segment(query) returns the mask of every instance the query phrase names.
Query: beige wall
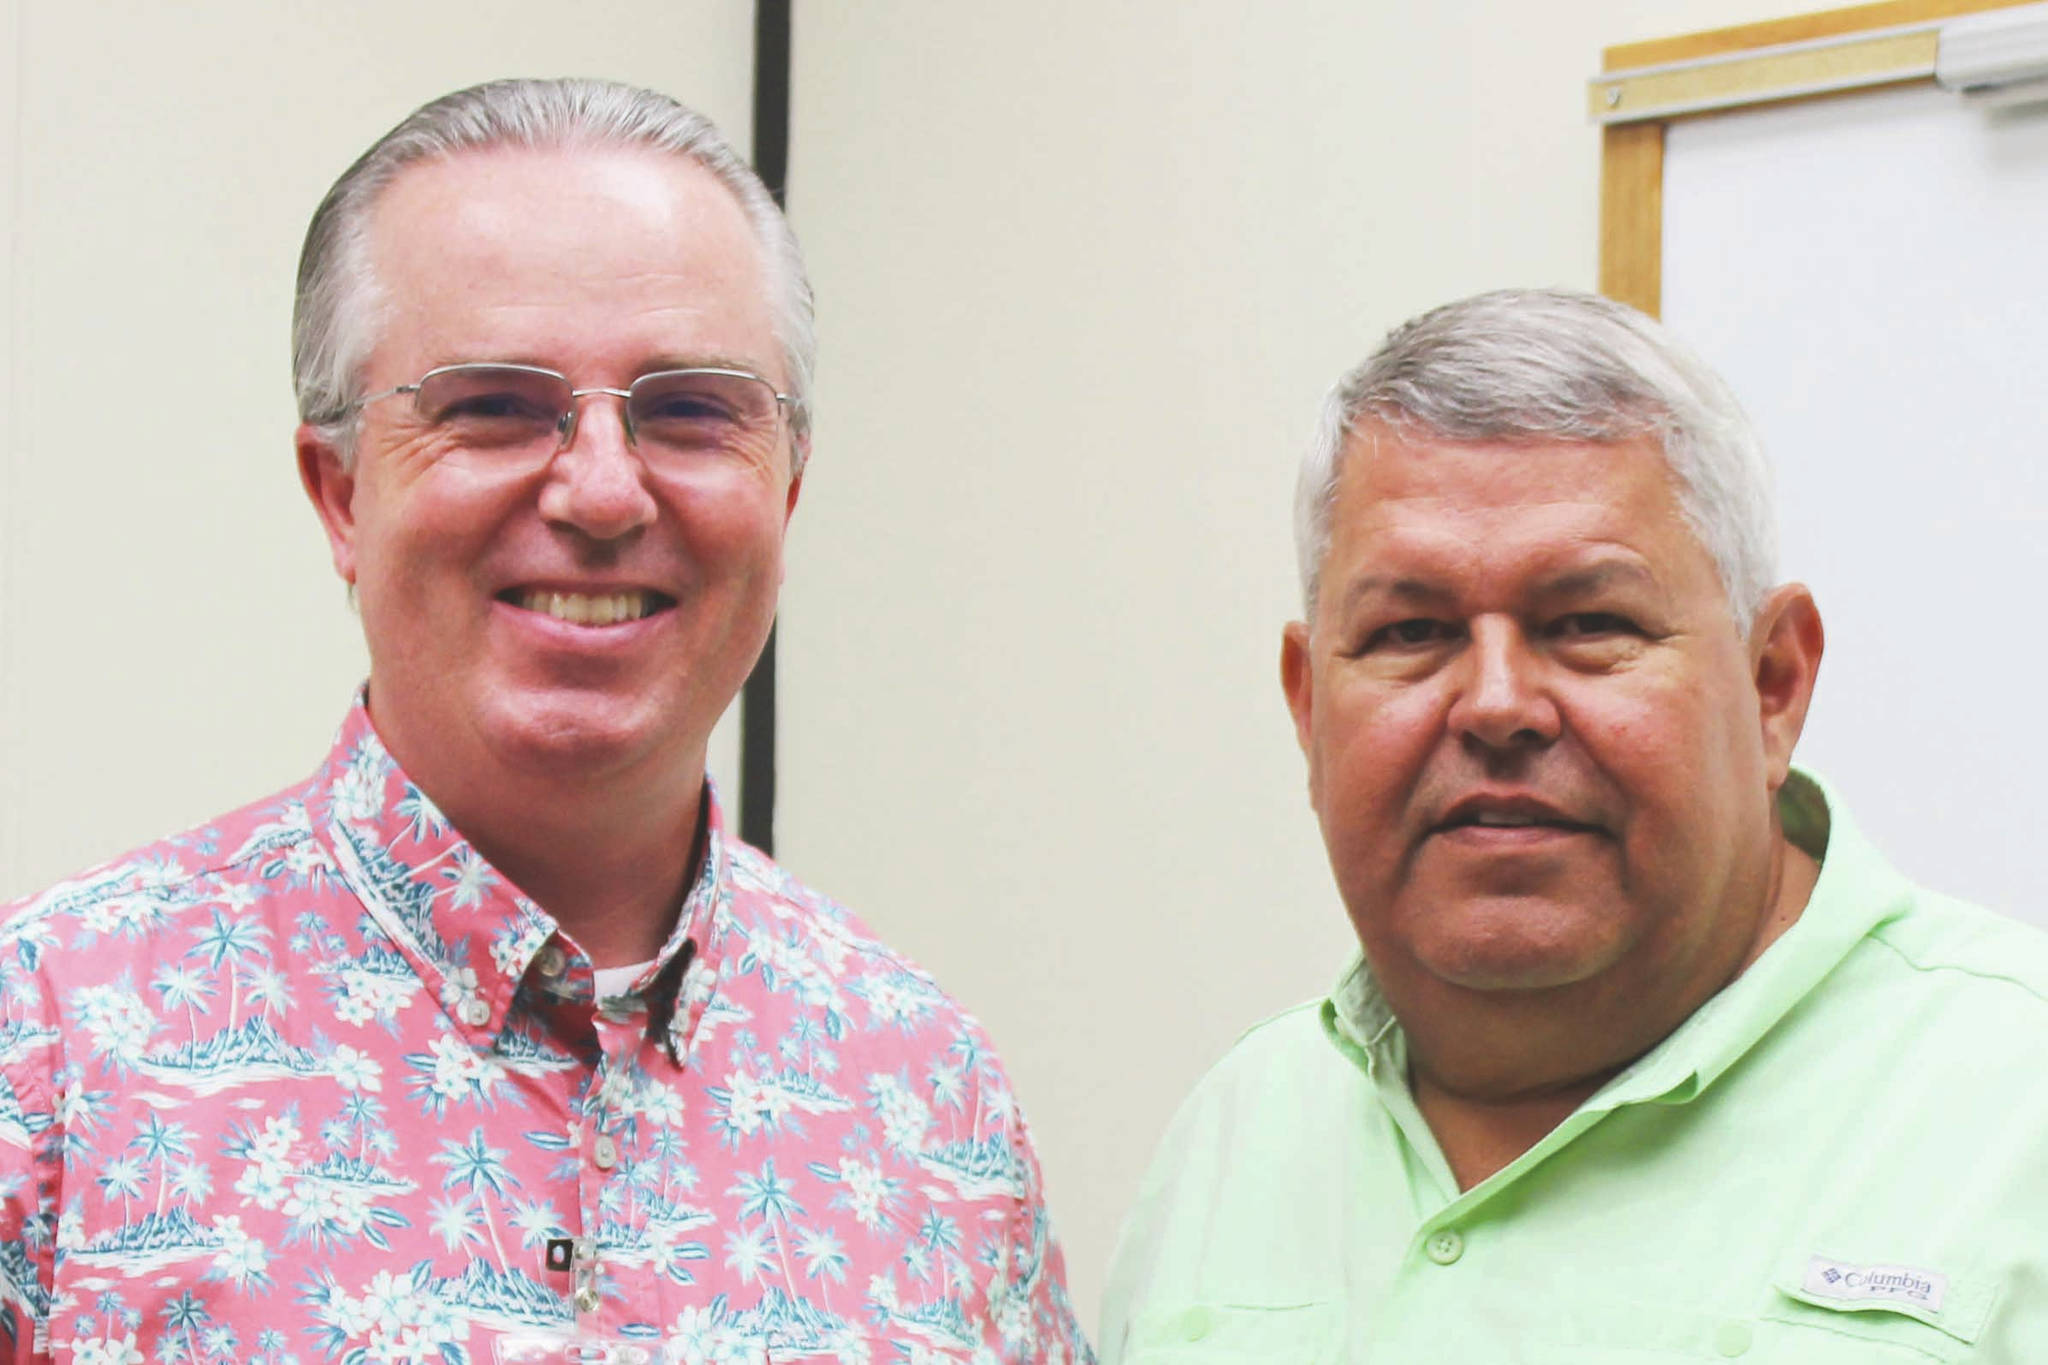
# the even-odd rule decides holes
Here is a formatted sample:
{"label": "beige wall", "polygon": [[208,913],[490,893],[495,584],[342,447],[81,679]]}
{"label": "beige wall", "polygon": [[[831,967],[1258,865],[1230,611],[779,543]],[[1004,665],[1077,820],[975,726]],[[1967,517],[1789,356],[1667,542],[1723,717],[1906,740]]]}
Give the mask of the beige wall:
{"label": "beige wall", "polygon": [[852,903],[982,1015],[1007,1059],[1038,1136],[1076,1293],[1090,1322],[1114,1232],[1161,1126],[1196,1075],[1249,1023],[1325,988],[1350,943],[1317,840],[1276,676],[1280,625],[1296,609],[1287,513],[1294,460],[1323,388],[1401,318],[1486,286],[1594,282],[1598,136],[1582,112],[1601,46],[1797,11],[1773,0],[1558,0],[1549,4],[1045,0],[1031,5],[802,3],[798,14],[791,206],[822,296],[821,419],[783,612],[781,849],[791,866]]}
{"label": "beige wall", "polygon": [[0,900],[299,779],[322,754],[366,661],[293,467],[288,345],[292,276],[304,224],[325,188],[376,135],[426,99],[481,79],[514,74],[596,74],[656,85],[706,110],[745,149],[750,133],[753,5],[746,0],[626,0],[589,11],[524,0],[489,5],[218,0],[191,6],[103,0],[10,0],[0,111],[9,276],[1,276],[11,353],[0,397]]}
{"label": "beige wall", "polygon": [[[791,207],[819,285],[824,352],[817,454],[796,525],[783,632],[782,852],[798,872],[856,906],[988,1021],[1036,1125],[1078,1298],[1090,1323],[1116,1223],[1171,1106],[1241,1026],[1322,988],[1346,948],[1275,680],[1279,624],[1295,609],[1286,511],[1295,454],[1321,389],[1395,321],[1429,304],[1494,284],[1593,281],[1597,135],[1583,120],[1581,87],[1602,45],[1789,12],[1782,0],[1399,3],[1394,0],[1045,0],[1032,4],[800,0],[797,20]],[[0,20],[0,209],[12,250],[0,255],[0,433],[0,899],[296,778],[318,757],[363,661],[291,468],[286,342],[291,264],[316,196],[370,137],[424,98],[488,75],[576,71],[645,81],[698,104],[747,144],[749,3],[634,0],[585,11],[528,2],[328,5],[230,0],[187,6],[15,0]]]}

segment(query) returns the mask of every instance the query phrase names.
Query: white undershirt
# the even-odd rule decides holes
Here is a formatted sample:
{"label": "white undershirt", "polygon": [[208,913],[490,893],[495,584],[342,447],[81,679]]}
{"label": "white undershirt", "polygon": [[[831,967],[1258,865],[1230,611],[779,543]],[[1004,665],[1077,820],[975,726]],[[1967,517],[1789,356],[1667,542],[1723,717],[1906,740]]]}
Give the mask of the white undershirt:
{"label": "white undershirt", "polygon": [[633,984],[654,964],[650,962],[617,967],[593,969],[594,990],[598,999],[630,995]]}

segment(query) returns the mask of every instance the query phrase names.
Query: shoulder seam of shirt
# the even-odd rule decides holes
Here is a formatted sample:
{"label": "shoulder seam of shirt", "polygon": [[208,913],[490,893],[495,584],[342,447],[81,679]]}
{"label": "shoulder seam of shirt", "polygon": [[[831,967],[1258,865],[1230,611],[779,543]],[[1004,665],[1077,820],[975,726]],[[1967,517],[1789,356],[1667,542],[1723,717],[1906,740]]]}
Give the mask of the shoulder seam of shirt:
{"label": "shoulder seam of shirt", "polygon": [[[740,841],[728,839],[727,854],[729,862],[744,859],[778,876],[781,884],[761,891],[791,910],[813,920],[829,920],[841,926],[858,930],[846,938],[847,949],[864,957],[885,959],[890,965],[932,980],[930,972],[875,935],[859,912],[813,888],[759,850]],[[731,915],[737,927],[743,930],[747,923],[737,912],[743,898],[736,893],[731,899]]]}
{"label": "shoulder seam of shirt", "polygon": [[322,862],[332,863],[313,830],[306,828],[295,832],[291,838],[280,843],[267,845],[260,849],[247,851],[233,856],[210,861],[196,868],[176,881],[162,884],[166,886],[179,885],[234,869],[284,847],[295,846],[310,842],[320,851]]}
{"label": "shoulder seam of shirt", "polygon": [[1213,1084],[1227,1084],[1229,1075],[1250,1065],[1245,1055],[1255,1036],[1263,1043],[1277,1027],[1291,1022],[1305,1013],[1311,1014],[1315,1024],[1313,1042],[1324,1046],[1332,1060],[1341,1061],[1340,1054],[1325,1043],[1319,1021],[1323,999],[1311,999],[1289,1007],[1256,1022],[1241,1031],[1223,1051],[1209,1060],[1176,1106],[1159,1141],[1159,1150],[1163,1152],[1191,1115],[1213,1103],[1209,1093]]}
{"label": "shoulder seam of shirt", "polygon": [[[781,884],[756,893],[778,902],[790,912],[811,921],[826,921],[849,931],[844,941],[847,952],[864,961],[908,974],[924,983],[942,999],[946,1015],[959,1026],[976,1034],[994,1051],[992,1039],[980,1018],[918,962],[873,933],[865,921],[855,910],[816,890],[751,845],[732,841],[728,846],[728,856],[737,849],[763,869],[771,869],[781,878]],[[761,917],[747,918],[738,913],[746,896],[735,893],[724,910],[733,930],[745,935],[750,925],[764,922]],[[1008,1083],[1007,1067],[1001,1065],[998,1053],[998,1066]]]}
{"label": "shoulder seam of shirt", "polygon": [[[237,868],[283,848],[311,842],[319,851],[323,862],[332,863],[310,826],[293,830],[291,838],[256,849],[245,848],[232,856],[217,856],[189,869],[182,869],[175,878],[138,885],[125,879],[99,889],[77,903],[77,908],[99,904],[111,898],[132,896],[144,891],[160,891],[187,886],[196,880]],[[130,849],[106,861],[38,889],[19,900],[0,907],[6,913],[0,923],[11,922],[65,882],[79,881],[100,872],[129,871],[141,858],[175,841],[219,825],[241,814],[240,810]]]}
{"label": "shoulder seam of shirt", "polygon": [[[1887,924],[1879,926],[1868,935],[1869,940],[1883,947],[1913,970],[1929,974],[1950,972],[1989,982],[2003,983],[2013,986],[2043,1005],[2048,1005],[2048,987],[2009,971],[1990,970],[1949,959],[1930,959],[1915,955],[1886,932],[1892,927]],[[2015,927],[2030,928],[2014,920]]]}
{"label": "shoulder seam of shirt", "polygon": [[1292,1005],[1256,1021],[1242,1030],[1233,1041],[1232,1047],[1247,1040],[1254,1034],[1283,1023],[1306,1011],[1319,1011],[1328,997],[1316,997]]}

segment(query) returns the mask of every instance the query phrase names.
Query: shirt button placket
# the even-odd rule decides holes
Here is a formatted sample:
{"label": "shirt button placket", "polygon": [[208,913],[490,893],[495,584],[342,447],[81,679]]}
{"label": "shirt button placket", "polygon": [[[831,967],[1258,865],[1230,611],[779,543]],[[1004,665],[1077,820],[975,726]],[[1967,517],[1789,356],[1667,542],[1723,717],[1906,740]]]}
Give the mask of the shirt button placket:
{"label": "shirt button placket", "polygon": [[[599,1051],[579,1093],[580,1114],[570,1133],[582,1155],[578,1182],[583,1228],[594,1231],[602,1222],[601,1191],[619,1157],[616,1139],[602,1131],[609,1119],[605,1082],[611,1068],[604,1054],[602,1017],[592,1010],[591,1022],[599,1035]],[[602,1309],[603,1295],[599,1287],[598,1254],[595,1238],[587,1237],[578,1241],[579,1261],[570,1296],[581,1330],[598,1331],[596,1316]]]}
{"label": "shirt button placket", "polygon": [[576,1240],[573,1302],[579,1318],[597,1312],[602,1302],[598,1284],[597,1249],[593,1239],[584,1238]]}

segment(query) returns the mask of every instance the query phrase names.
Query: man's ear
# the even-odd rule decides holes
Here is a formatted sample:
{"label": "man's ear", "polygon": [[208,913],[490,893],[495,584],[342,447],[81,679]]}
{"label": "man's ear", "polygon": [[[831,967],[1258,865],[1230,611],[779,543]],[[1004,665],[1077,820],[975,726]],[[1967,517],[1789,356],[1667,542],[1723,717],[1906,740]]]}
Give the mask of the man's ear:
{"label": "man's ear", "polygon": [[1815,600],[1803,583],[1779,586],[1766,598],[1749,635],[1753,677],[1758,695],[1760,721],[1770,789],[1776,791],[1786,778],[1794,748],[1803,729],[1824,647],[1824,631]]}
{"label": "man's ear", "polygon": [[1284,628],[1280,661],[1281,680],[1297,734],[1298,743],[1305,754],[1309,753],[1312,730],[1313,694],[1313,674],[1308,625],[1303,622],[1289,622]]}
{"label": "man's ear", "polygon": [[333,566],[341,578],[352,586],[356,581],[354,496],[356,480],[351,469],[345,467],[339,447],[316,427],[304,423],[296,430],[295,441],[300,479],[329,540]]}
{"label": "man's ear", "polygon": [[[792,474],[786,491],[785,514],[785,531],[798,502],[803,480],[803,473],[799,471]],[[803,442],[803,450],[808,454],[808,439]]]}

